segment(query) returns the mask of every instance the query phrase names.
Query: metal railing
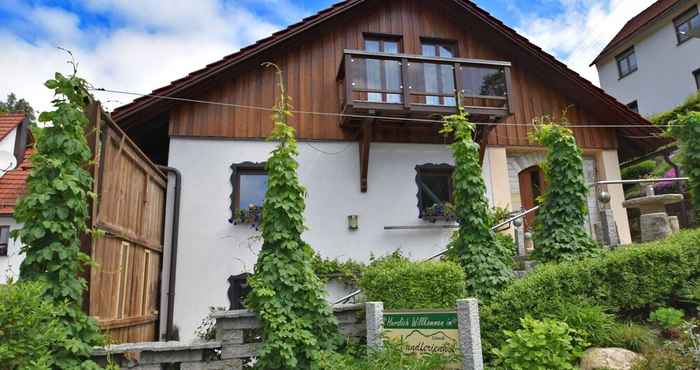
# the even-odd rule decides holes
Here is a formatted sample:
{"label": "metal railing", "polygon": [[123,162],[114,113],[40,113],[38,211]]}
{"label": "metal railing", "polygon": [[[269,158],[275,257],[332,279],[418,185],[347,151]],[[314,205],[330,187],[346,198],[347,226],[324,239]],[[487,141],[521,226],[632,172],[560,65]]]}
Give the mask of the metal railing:
{"label": "metal railing", "polygon": [[[590,188],[597,188],[601,186],[610,185],[637,184],[651,183],[687,181],[688,177],[676,177],[672,178],[641,179],[631,180],[603,180],[591,183],[587,185]],[[418,225],[414,226],[385,226],[384,230],[398,230],[417,229],[440,228],[457,228],[459,225]],[[494,231],[499,229],[504,226],[508,225],[516,220],[524,217],[529,214],[538,210],[541,206],[536,206],[507,219],[491,228]],[[344,303],[363,292],[359,289],[334,301],[333,305]],[[445,249],[423,260],[424,261],[429,261],[442,256],[449,250]]]}

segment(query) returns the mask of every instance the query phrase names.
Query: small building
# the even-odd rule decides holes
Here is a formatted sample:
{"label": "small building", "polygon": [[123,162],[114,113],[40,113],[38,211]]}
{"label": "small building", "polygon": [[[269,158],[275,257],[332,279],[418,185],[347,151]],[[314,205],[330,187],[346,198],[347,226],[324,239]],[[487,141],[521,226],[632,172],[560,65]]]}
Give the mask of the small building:
{"label": "small building", "polygon": [[[308,191],[305,216],[308,229],[302,237],[324,257],[365,261],[398,249],[415,259],[425,258],[445,248],[451,236],[450,223],[431,213],[434,205],[451,200],[452,157],[447,139],[439,133],[442,116],[456,112],[458,95],[478,128],[475,133],[481,152],[488,199],[492,206],[515,212],[534,207],[545,185],[540,165],[546,152],[528,137],[533,119],[545,115],[566,116],[585,155],[585,176],[588,181],[620,179],[619,162],[651,152],[664,143],[656,137],[660,130],[470,1],[346,0],[322,11],[115,110],[111,116],[153,162],[175,168],[181,173],[180,222],[174,236],[178,243],[175,286],[173,319],[182,339],[192,338],[195,328],[211,306],[228,306],[229,277],[253,270],[260,244],[255,227],[239,217],[241,212],[262,204],[266,185],[265,162],[275,144],[265,140],[272,128],[269,109],[274,103],[277,92],[274,71],[261,67],[262,62],[274,62],[283,69],[285,85],[297,112],[290,120],[300,142],[299,176]],[[625,194],[618,184],[607,187],[612,199],[610,212],[622,243],[630,243],[627,215],[621,204]],[[593,192],[589,198],[589,228],[593,236],[600,223],[600,207]],[[522,241],[532,219],[521,228],[509,231]]]}
{"label": "small building", "polygon": [[13,216],[17,199],[26,192],[26,181],[29,174],[31,149],[29,145],[28,121],[24,114],[14,114],[0,113],[0,284],[6,283],[10,278],[17,279],[19,275],[19,267],[23,258],[21,252],[21,244],[19,240],[15,240],[10,237],[9,232],[19,227]]}
{"label": "small building", "polygon": [[645,116],[667,111],[682,103],[687,97],[700,90],[700,15],[698,11],[700,0],[659,0],[627,22],[624,26],[592,62],[597,68],[601,86],[606,92],[630,108]]}

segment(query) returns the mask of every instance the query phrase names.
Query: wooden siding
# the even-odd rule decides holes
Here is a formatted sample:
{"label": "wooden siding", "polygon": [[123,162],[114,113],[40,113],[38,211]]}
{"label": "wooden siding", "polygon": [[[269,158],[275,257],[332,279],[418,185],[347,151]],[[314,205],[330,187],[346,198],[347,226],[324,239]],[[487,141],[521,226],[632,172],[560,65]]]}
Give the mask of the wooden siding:
{"label": "wooden siding", "polygon": [[[506,47],[490,39],[492,32],[450,17],[448,9],[440,9],[441,5],[413,0],[397,0],[376,3],[373,9],[364,8],[352,11],[307,33],[306,39],[295,39],[274,52],[263,55],[240,68],[229,81],[221,81],[197,98],[246,105],[269,107],[274,103],[275,88],[272,71],[258,66],[261,61],[274,61],[284,70],[286,86],[295,109],[303,111],[339,112],[340,100],[336,78],[343,49],[362,49],[364,33],[402,35],[402,50],[409,54],[421,54],[421,38],[436,38],[456,41],[458,57],[467,58],[512,61],[514,115],[506,119],[506,123],[530,124],[534,118],[547,114],[558,115],[569,106],[568,117],[572,123],[600,122],[592,112],[583,110],[560,92],[553,90],[543,77],[528,66]],[[265,137],[271,130],[270,113],[265,111],[190,103],[175,106],[170,115],[170,135],[177,136],[215,137],[244,139]],[[297,114],[291,120],[291,124],[296,128],[300,139],[319,140],[355,140],[353,132],[340,129],[337,117]],[[374,141],[413,142],[443,142],[434,126],[397,125],[374,130]],[[493,130],[488,138],[488,145],[529,146],[527,127],[502,125]],[[612,129],[576,129],[577,140],[584,148],[617,148],[616,135]]]}
{"label": "wooden siding", "polygon": [[149,341],[158,340],[158,329],[161,267],[163,247],[164,219],[167,180],[164,174],[146,158],[131,140],[103,113],[96,103],[90,106],[92,125],[99,127],[99,142],[93,134],[90,141],[96,156],[93,170],[97,200],[92,206],[91,225],[106,234],[90,242],[85,248],[96,264],[89,272],[88,313],[97,319],[101,327],[114,343]]}

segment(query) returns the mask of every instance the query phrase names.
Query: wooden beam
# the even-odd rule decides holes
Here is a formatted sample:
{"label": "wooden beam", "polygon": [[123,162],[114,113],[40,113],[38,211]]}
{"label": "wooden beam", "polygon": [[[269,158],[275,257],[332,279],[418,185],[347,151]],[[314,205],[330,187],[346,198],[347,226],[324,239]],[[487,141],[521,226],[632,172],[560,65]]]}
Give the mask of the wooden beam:
{"label": "wooden beam", "polygon": [[360,175],[360,189],[363,193],[367,192],[368,186],[368,173],[370,150],[370,145],[372,137],[372,129],[375,119],[370,119],[368,118],[363,121],[361,129],[361,134],[359,138],[359,143]]}

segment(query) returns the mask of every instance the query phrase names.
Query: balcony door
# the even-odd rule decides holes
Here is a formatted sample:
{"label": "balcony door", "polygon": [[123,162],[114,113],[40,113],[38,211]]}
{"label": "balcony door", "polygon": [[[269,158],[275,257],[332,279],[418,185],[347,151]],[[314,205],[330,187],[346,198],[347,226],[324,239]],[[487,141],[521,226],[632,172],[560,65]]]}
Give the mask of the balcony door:
{"label": "balcony door", "polygon": [[[386,103],[402,103],[401,92],[402,87],[401,78],[401,65],[399,61],[367,58],[366,61],[366,77],[367,101],[371,102]],[[371,52],[391,53],[396,54],[400,53],[400,39],[395,37],[366,37],[364,44],[365,50]]]}
{"label": "balcony door", "polygon": [[[442,64],[424,63],[423,68],[424,90],[427,93],[436,93],[436,95],[425,95],[425,104],[430,105],[456,106],[456,100],[454,96],[455,91],[454,74],[453,64]],[[421,44],[422,56],[449,58],[453,58],[456,56],[454,44],[440,41],[427,40],[423,40]]]}

